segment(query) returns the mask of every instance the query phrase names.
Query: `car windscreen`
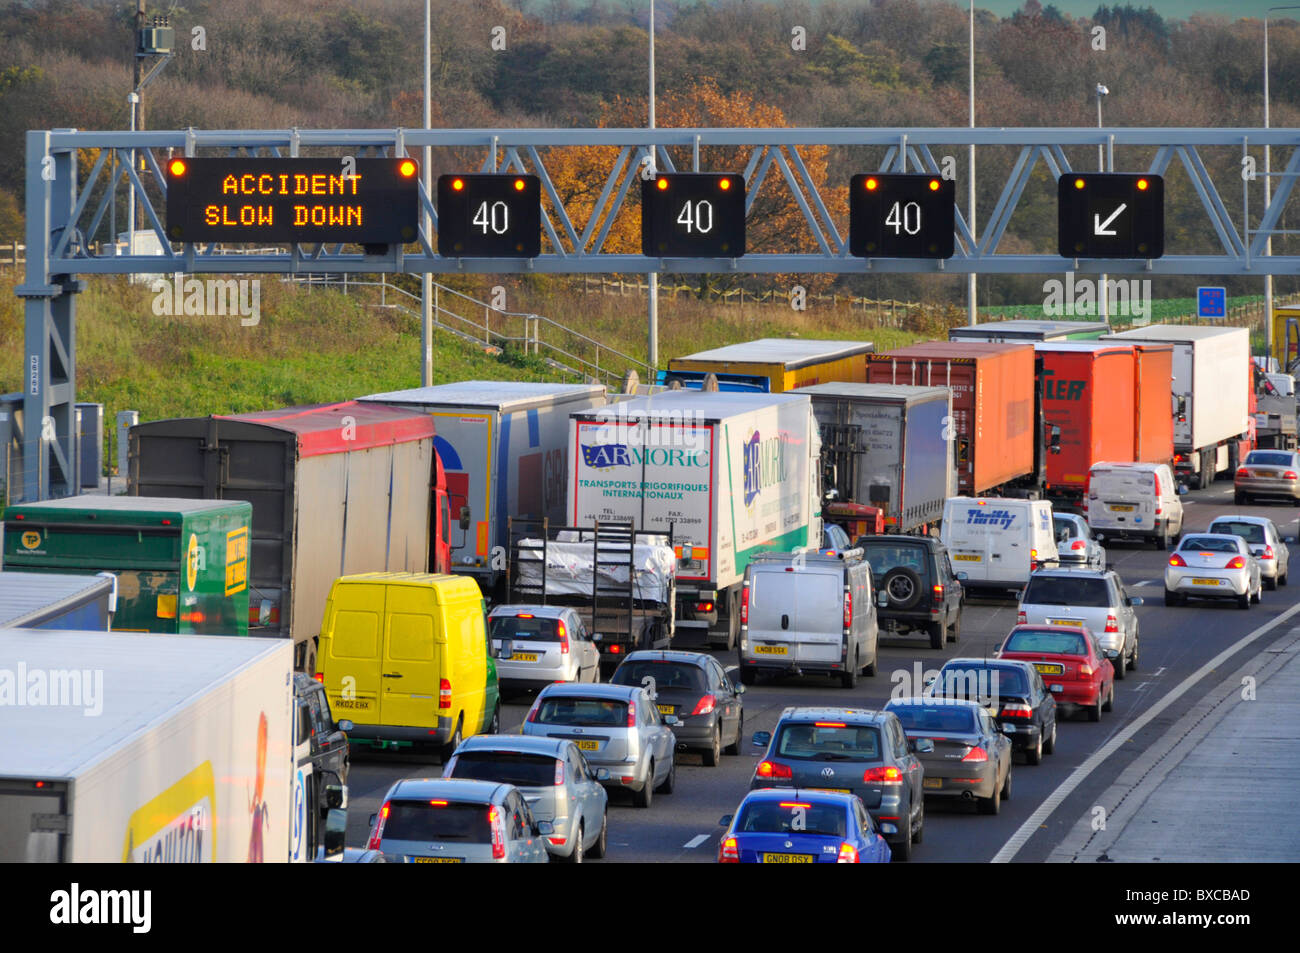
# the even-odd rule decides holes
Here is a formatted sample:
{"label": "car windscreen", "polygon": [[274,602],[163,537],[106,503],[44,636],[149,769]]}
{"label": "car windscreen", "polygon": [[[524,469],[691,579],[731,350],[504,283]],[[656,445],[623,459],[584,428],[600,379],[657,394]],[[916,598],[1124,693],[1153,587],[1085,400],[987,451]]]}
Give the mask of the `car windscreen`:
{"label": "car windscreen", "polygon": [[649,687],[648,679],[652,679],[655,689],[684,689],[702,692],[707,690],[705,672],[698,666],[690,663],[666,661],[639,660],[623,662],[610,680],[614,684]]}
{"label": "car windscreen", "polygon": [[745,805],[735,827],[736,832],[750,833],[805,834],[823,835],[843,838],[846,834],[846,808],[838,804],[822,804],[793,797],[788,801],[754,801]]}
{"label": "car windscreen", "polygon": [[1264,525],[1246,522],[1224,521],[1215,521],[1209,528],[1209,532],[1213,533],[1239,536],[1251,543],[1263,544],[1266,542]]}
{"label": "car windscreen", "polygon": [[1295,459],[1292,453],[1257,451],[1253,451],[1248,454],[1244,465],[1291,466]]}
{"label": "car windscreen", "polygon": [[382,835],[384,840],[437,842],[444,841],[456,841],[474,843],[488,843],[492,839],[488,815],[489,806],[485,804],[452,802],[433,803],[439,799],[425,800],[394,800],[389,803],[389,813],[384,825]]}
{"label": "car windscreen", "polygon": [[1094,577],[1032,576],[1022,599],[1022,605],[1049,605],[1091,607],[1105,607],[1111,605],[1111,595],[1106,579]]}
{"label": "car windscreen", "polygon": [[1088,652],[1084,636],[1072,633],[1035,630],[1025,630],[1012,633],[1003,647],[1003,651],[1014,652],[1058,654],[1086,656]]}
{"label": "car windscreen", "polygon": [[866,559],[870,564],[873,573],[877,579],[895,567],[902,566],[923,574],[926,569],[926,548],[920,545],[866,543],[864,547]]}
{"label": "car windscreen", "polygon": [[470,750],[457,754],[452,772],[443,776],[476,780],[496,781],[522,787],[537,787],[550,786],[555,783],[555,773],[556,759],[548,755],[516,752]]}
{"label": "car windscreen", "polygon": [[1180,550],[1194,550],[1215,553],[1239,553],[1240,550],[1236,540],[1230,540],[1200,537],[1185,537],[1179,547]]}
{"label": "car windscreen", "polygon": [[490,638],[506,638],[515,639],[523,641],[559,642],[559,619],[524,615],[496,616],[490,618]]}
{"label": "car windscreen", "polygon": [[1025,673],[1018,669],[999,666],[964,666],[959,668],[946,667],[941,670],[934,686],[935,693],[946,697],[976,699],[1001,693],[1028,695],[1029,688]]}
{"label": "car windscreen", "polygon": [[897,716],[905,730],[972,733],[976,731],[974,714],[969,708],[946,705],[923,706],[919,705],[892,705],[887,709]]}
{"label": "car windscreen", "polygon": [[777,739],[776,754],[783,758],[814,760],[878,760],[882,757],[879,733],[875,727],[837,723],[792,723],[783,726]]}
{"label": "car windscreen", "polygon": [[1054,517],[1053,522],[1056,539],[1059,541],[1072,539],[1080,535],[1079,526],[1072,520],[1058,517]]}
{"label": "car windscreen", "polygon": [[559,695],[543,699],[537,710],[536,721],[547,724],[601,727],[627,727],[628,703],[614,699],[590,698]]}

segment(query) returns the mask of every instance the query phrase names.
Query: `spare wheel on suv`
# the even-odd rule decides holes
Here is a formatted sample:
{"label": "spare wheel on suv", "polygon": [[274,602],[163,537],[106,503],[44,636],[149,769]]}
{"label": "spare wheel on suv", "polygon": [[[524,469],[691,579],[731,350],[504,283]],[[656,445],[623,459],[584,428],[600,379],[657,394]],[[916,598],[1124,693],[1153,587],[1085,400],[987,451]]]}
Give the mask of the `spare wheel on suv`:
{"label": "spare wheel on suv", "polygon": [[889,606],[894,609],[903,610],[910,609],[920,601],[923,586],[920,575],[913,569],[903,566],[896,566],[885,574],[881,585],[888,597]]}

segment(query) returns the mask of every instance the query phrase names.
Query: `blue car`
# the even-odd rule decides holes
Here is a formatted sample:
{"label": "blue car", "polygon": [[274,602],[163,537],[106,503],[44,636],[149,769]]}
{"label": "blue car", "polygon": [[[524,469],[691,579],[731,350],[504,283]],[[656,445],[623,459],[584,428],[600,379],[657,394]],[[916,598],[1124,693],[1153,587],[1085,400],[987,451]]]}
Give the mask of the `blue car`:
{"label": "blue car", "polygon": [[721,823],[728,828],[720,842],[718,863],[889,863],[891,856],[890,848],[857,795],[823,790],[790,788],[780,789],[766,788],[750,791],[733,816],[724,817]]}

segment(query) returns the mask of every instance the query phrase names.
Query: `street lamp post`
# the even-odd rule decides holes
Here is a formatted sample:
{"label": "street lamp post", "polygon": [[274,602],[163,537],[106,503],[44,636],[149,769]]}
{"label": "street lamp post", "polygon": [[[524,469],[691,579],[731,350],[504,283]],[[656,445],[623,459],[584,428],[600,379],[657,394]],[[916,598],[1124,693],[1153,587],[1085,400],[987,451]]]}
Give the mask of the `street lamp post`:
{"label": "street lamp post", "polygon": [[[968,221],[973,254],[976,230],[975,146],[973,142],[969,145],[968,174]],[[975,52],[974,39],[974,0],[970,1],[969,36],[969,125],[972,130],[975,126],[975,71],[974,56]],[[968,277],[968,325],[973,326],[977,323],[977,278],[973,268]]]}
{"label": "street lamp post", "polygon": [[[657,342],[658,320],[658,274],[652,271],[648,276],[648,345],[647,362],[652,379],[648,382],[654,384],[653,376],[658,365]],[[650,0],[649,29],[649,55],[648,66],[649,88],[648,129],[655,130],[655,15],[654,0]],[[651,145],[651,158],[652,168],[657,158],[653,145]]]}
{"label": "street lamp post", "polygon": [[[432,359],[431,352],[432,310],[431,305],[432,279],[427,270],[421,277],[421,386],[431,386]],[[431,122],[431,0],[425,0],[424,75],[423,127],[427,130]],[[427,144],[422,151],[422,178],[426,197],[431,200],[431,148]],[[421,218],[426,239],[431,236],[431,219],[427,212],[422,210]]]}
{"label": "street lamp post", "polygon": [[[130,158],[132,177],[128,179],[129,190],[128,213],[128,244],[127,255],[134,255],[135,198],[134,175],[136,168],[136,154],[133,147],[130,151]],[[136,130],[136,121],[137,107],[140,101],[139,93],[133,90],[128,96],[128,102],[130,106],[130,130],[133,134]],[[116,248],[117,236],[113,235],[113,240]]]}
{"label": "street lamp post", "polygon": [[[1108,310],[1107,278],[1106,273],[1101,273],[1098,291],[1098,301],[1099,315],[1102,321],[1108,321]],[[1098,126],[1099,130],[1103,127],[1102,118],[1102,97],[1109,94],[1109,90],[1104,84],[1097,83],[1095,89],[1097,104]],[[1099,154],[1099,172],[1106,172],[1104,145],[1100,141],[1098,146]]]}
{"label": "street lamp post", "polygon": [[[1263,75],[1264,97],[1264,129],[1270,128],[1268,19],[1273,12],[1285,10],[1300,10],[1300,5],[1284,5],[1267,8],[1264,20],[1264,71]],[[1266,356],[1274,356],[1273,323],[1273,277],[1271,273],[1265,275],[1265,326]],[[1264,211],[1266,211],[1271,200],[1271,158],[1269,146],[1266,142],[1264,152],[1264,180],[1265,198]],[[1271,234],[1266,237],[1265,255],[1271,255]],[[1279,355],[1279,369],[1285,360],[1285,355]]]}

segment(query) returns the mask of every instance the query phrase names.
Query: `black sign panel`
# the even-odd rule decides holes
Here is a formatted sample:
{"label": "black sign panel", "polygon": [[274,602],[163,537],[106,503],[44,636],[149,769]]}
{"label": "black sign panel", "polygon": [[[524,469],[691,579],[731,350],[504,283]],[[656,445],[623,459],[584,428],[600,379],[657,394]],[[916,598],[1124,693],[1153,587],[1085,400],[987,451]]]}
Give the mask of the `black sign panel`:
{"label": "black sign panel", "polygon": [[745,220],[746,185],[743,175],[726,173],[663,173],[642,182],[642,253],[652,257],[693,258],[738,258],[744,256],[746,245]]}
{"label": "black sign panel", "polygon": [[1064,258],[1106,258],[1151,259],[1160,258],[1164,251],[1163,178],[1159,175],[1107,173],[1068,173],[1058,179],[1058,252]]}
{"label": "black sign panel", "polygon": [[465,174],[440,176],[438,182],[438,254],[445,257],[489,257],[534,258],[540,254],[541,209],[540,204],[540,180],[537,176],[521,174]]}
{"label": "black sign panel", "polygon": [[166,231],[170,240],[184,242],[335,242],[374,245],[409,243],[417,239],[419,167],[415,160],[407,158],[219,158],[177,157],[167,161]]}
{"label": "black sign panel", "polygon": [[936,175],[920,174],[873,174],[853,175],[850,186],[850,254],[857,257],[876,258],[918,258],[945,259],[954,255],[955,183]]}

